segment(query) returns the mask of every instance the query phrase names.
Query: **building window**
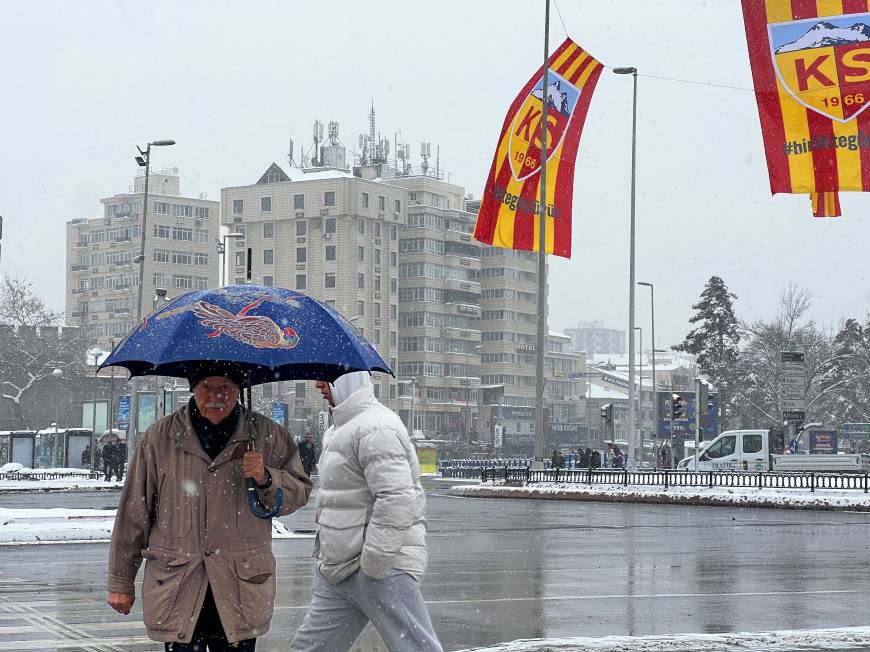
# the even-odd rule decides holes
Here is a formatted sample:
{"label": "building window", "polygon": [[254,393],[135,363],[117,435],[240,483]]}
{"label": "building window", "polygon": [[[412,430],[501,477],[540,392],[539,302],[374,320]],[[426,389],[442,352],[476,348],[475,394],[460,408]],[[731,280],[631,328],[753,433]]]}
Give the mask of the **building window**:
{"label": "building window", "polygon": [[171,230],[170,232],[170,227],[162,225],[154,225],[153,232],[153,237],[158,238],[162,238],[166,239],[170,238]]}
{"label": "building window", "polygon": [[154,202],[154,213],[156,214],[169,215],[169,204],[165,202]]}
{"label": "building window", "polygon": [[333,244],[325,247],[325,261],[336,261],[336,248]]}
{"label": "building window", "polygon": [[174,213],[176,217],[193,217],[193,210],[192,206],[175,204],[174,207]]}
{"label": "building window", "polygon": [[374,305],[375,307],[375,312],[374,316],[376,320],[381,318],[381,303],[376,302]]}
{"label": "building window", "polygon": [[194,229],[194,241],[200,243],[205,243],[209,242],[209,234],[207,230],[203,229]]}
{"label": "building window", "polygon": [[306,383],[302,382],[297,382],[299,383],[295,383],[295,387],[294,390],[295,394],[295,398],[300,399],[304,399],[306,391]]}
{"label": "building window", "polygon": [[233,215],[243,215],[243,199],[237,199],[233,201]]}
{"label": "building window", "polygon": [[263,239],[274,239],[274,222],[263,222]]}
{"label": "building window", "polygon": [[273,249],[263,249],[263,265],[273,265],[274,261]]}
{"label": "building window", "polygon": [[385,211],[385,206],[386,200],[384,196],[379,196],[379,209],[381,212]]}
{"label": "building window", "polygon": [[381,236],[381,223],[379,222],[375,222],[374,225],[374,237],[380,240]]}
{"label": "building window", "polygon": [[324,279],[324,288],[336,288],[336,273],[326,273]]}
{"label": "building window", "polygon": [[191,252],[173,251],[172,254],[172,263],[178,265],[190,265],[193,261],[193,257]]}
{"label": "building window", "polygon": [[296,248],[296,263],[307,263],[307,249],[303,247]]}
{"label": "building window", "polygon": [[359,262],[364,262],[365,260],[365,247],[361,246],[357,246],[357,258]]}
{"label": "building window", "polygon": [[173,275],[173,281],[174,287],[178,289],[193,289],[193,280],[191,276]]}
{"label": "building window", "polygon": [[394,320],[397,318],[397,305],[391,303],[390,308],[390,318]]}
{"label": "building window", "polygon": [[329,306],[330,308],[335,309],[335,300],[327,300],[326,299],[325,304]]}
{"label": "building window", "polygon": [[294,194],[293,205],[295,210],[304,210],[304,194]]}
{"label": "building window", "polygon": [[170,252],[167,250],[155,250],[153,253],[153,258],[154,262],[170,263]]}
{"label": "building window", "polygon": [[374,291],[376,292],[380,292],[381,288],[381,278],[379,275],[375,275],[374,278]]}
{"label": "building window", "polygon": [[195,277],[194,282],[194,288],[198,290],[203,290],[208,289],[209,286],[208,279],[204,277]]}
{"label": "building window", "polygon": [[365,235],[365,220],[361,218],[358,221],[358,233],[361,235]]}
{"label": "building window", "polygon": [[331,234],[336,233],[336,218],[326,218],[324,225],[324,232]]}
{"label": "building window", "polygon": [[307,221],[301,220],[296,222],[296,237],[303,237],[307,236]]}
{"label": "building window", "polygon": [[209,215],[209,208],[205,207],[197,206],[195,209],[195,214],[196,218],[203,219],[208,219]]}
{"label": "building window", "polygon": [[236,267],[244,267],[246,263],[246,251],[236,251],[235,254],[235,263]]}
{"label": "building window", "polygon": [[189,228],[181,227],[172,227],[172,239],[176,240],[185,241],[193,241],[193,229]]}
{"label": "building window", "polygon": [[397,253],[395,252],[390,252],[390,263],[391,267],[397,267]]}
{"label": "building window", "polygon": [[364,316],[365,314],[365,305],[364,301],[358,301],[357,304],[357,315],[360,316]]}
{"label": "building window", "polygon": [[396,294],[397,292],[397,279],[391,277],[390,282],[390,290],[392,294]]}
{"label": "building window", "polygon": [[390,239],[394,242],[397,238],[397,229],[396,225],[390,225]]}
{"label": "building window", "polygon": [[274,284],[274,280],[273,276],[264,276],[263,279],[263,285],[269,287],[273,286]]}
{"label": "building window", "polygon": [[272,208],[271,197],[267,196],[265,197],[261,197],[261,212],[271,212]]}
{"label": "building window", "polygon": [[374,252],[374,264],[376,265],[380,265],[381,263],[381,250],[379,249],[375,249]]}
{"label": "building window", "polygon": [[295,289],[300,290],[305,290],[307,285],[307,278],[305,274],[296,274],[296,284]]}
{"label": "building window", "polygon": [[363,194],[362,192],[362,207],[365,208],[369,208],[369,194],[364,192]]}
{"label": "building window", "polygon": [[335,206],[335,191],[328,191],[324,193],[324,206],[331,207]]}
{"label": "building window", "polygon": [[397,199],[397,200],[394,201],[394,208],[396,213],[400,213],[401,211],[401,201]]}
{"label": "building window", "polygon": [[358,285],[358,289],[364,289],[365,287],[365,277],[364,273],[358,273],[357,277]]}
{"label": "building window", "polygon": [[[373,341],[375,344],[379,344],[380,342],[381,337],[381,333],[380,329],[374,329],[373,334]],[[377,387],[377,385],[374,386]]]}

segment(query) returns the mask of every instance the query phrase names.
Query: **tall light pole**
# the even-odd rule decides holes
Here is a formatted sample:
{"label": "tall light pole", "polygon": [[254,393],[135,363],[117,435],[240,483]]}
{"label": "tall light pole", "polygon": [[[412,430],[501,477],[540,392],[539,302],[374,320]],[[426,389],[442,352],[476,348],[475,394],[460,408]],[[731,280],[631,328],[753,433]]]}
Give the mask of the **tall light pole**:
{"label": "tall light pole", "polygon": [[[151,147],[173,146],[176,140],[168,139],[151,141],[147,143],[145,150],[138,146],[139,155],[133,157],[138,165],[145,168],[145,175],[143,199],[141,232],[139,252],[133,261],[139,263],[138,286],[138,295],[136,309],[136,320],[134,324],[134,328],[138,327],[142,320],[143,306],[143,293],[145,266],[145,247],[147,227],[147,221]],[[135,446],[139,427],[138,382],[134,376],[131,388],[131,412],[128,422],[128,432],[127,436],[128,450],[128,459],[132,456]]]}
{"label": "tall light pole", "polygon": [[58,426],[58,417],[59,413],[58,409],[59,401],[59,393],[61,381],[63,374],[63,370],[59,368],[53,368],[52,374],[57,380],[55,402],[55,408],[54,437],[53,447],[56,451],[57,444]]}
{"label": "tall light pole", "polygon": [[99,361],[99,356],[102,352],[102,350],[98,348],[93,348],[88,351],[88,355],[93,356],[94,360],[94,380],[93,391],[92,414],[92,429],[91,442],[92,446],[91,453],[91,466],[90,470],[94,471],[94,463],[95,459],[94,450],[96,427],[97,380],[98,376],[97,372]]}
{"label": "tall light pole", "polygon": [[634,398],[635,394],[634,379],[635,364],[634,355],[635,301],[635,226],[636,182],[637,82],[637,69],[633,67],[621,67],[612,69],[614,73],[622,75],[631,74],[633,78],[632,133],[631,178],[630,213],[629,297],[629,373],[628,396],[628,415],[629,457],[631,467],[636,468],[639,438],[636,430]]}
{"label": "tall light pole", "polygon": [[659,402],[657,394],[656,361],[655,319],[654,316],[654,287],[653,283],[641,281],[637,285],[649,287],[650,291],[651,319],[651,345],[652,385],[652,392],[654,407],[653,412],[654,428],[653,426],[654,442],[654,452],[658,446],[659,430]]}
{"label": "tall light pole", "polygon": [[465,428],[466,434],[466,447],[470,447],[472,424],[472,414],[470,408],[471,379],[470,375],[469,360],[470,351],[475,351],[481,349],[481,344],[470,348],[466,347],[465,352],[465,370],[466,392],[465,400],[466,416]]}
{"label": "tall light pole", "polygon": [[635,326],[635,331],[639,332],[639,371],[637,391],[637,413],[638,427],[641,434],[640,441],[641,445],[638,454],[642,455],[643,451],[643,365],[643,328],[639,326]]}
{"label": "tall light pole", "polygon": [[217,247],[217,251],[221,259],[221,271],[220,286],[223,287],[226,285],[225,276],[226,278],[226,263],[227,241],[229,239],[235,239],[244,238],[245,234],[233,232],[223,235],[223,241],[216,239]]}

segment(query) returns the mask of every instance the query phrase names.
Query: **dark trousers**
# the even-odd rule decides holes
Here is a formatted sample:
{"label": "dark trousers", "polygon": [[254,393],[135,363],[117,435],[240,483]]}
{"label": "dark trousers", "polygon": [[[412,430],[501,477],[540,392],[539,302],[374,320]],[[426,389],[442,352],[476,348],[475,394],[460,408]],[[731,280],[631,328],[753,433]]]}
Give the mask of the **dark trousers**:
{"label": "dark trousers", "polygon": [[210,586],[209,587],[190,643],[165,643],[166,652],[222,652],[254,652],[256,644],[256,639],[246,639],[233,644],[228,643],[214,601]]}

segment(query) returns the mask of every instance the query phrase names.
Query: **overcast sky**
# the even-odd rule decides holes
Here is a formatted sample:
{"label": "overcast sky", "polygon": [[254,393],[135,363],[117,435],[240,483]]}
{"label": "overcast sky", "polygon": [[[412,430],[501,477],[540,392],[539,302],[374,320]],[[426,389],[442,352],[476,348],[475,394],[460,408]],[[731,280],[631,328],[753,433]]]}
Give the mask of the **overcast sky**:
{"label": "overcast sky", "polygon": [[[443,0],[437,2],[150,2],[12,2],[4,4],[0,114],[0,214],[5,218],[0,272],[28,278],[55,309],[64,309],[65,223],[71,218],[101,216],[99,198],[126,191],[135,173],[135,144],[172,137],[178,145],[153,151],[154,167],[180,167],[183,194],[219,199],[220,188],[254,183],[272,160],[285,165],[289,136],[308,147],[313,120],[339,120],[342,140],[352,149],[366,128],[369,105],[374,100],[379,130],[386,135],[401,130],[416,156],[421,140],[440,146],[442,168],[479,198],[507,107],[542,59],[543,1]],[[643,76],[639,78],[638,116],[637,279],[655,282],[658,347],[676,343],[686,334],[692,305],[710,275],[720,275],[738,296],[737,312],[749,318],[773,314],[779,294],[789,281],[807,287],[814,295],[814,317],[834,327],[845,317],[865,317],[870,299],[867,277],[870,198],[844,193],[842,219],[814,220],[806,196],[770,196],[754,94],[705,84],[752,88],[739,2],[735,0],[673,0],[639,1],[561,0],[559,6],[568,34],[607,66],[635,65],[644,74],[698,81],[694,85]],[[631,79],[604,71],[586,122],[576,169],[572,260],[551,259],[551,327],[560,330],[582,320],[603,320],[609,327],[627,328]],[[649,291],[639,287],[636,322],[648,330]],[[551,22],[551,50],[565,38],[565,32],[554,7]]]}

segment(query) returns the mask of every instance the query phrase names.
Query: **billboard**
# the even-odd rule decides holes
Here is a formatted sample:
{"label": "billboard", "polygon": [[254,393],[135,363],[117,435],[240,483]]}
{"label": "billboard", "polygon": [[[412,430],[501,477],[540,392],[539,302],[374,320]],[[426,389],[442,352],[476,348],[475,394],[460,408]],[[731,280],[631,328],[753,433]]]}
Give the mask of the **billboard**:
{"label": "billboard", "polygon": [[836,454],[838,451],[837,430],[809,430],[809,452],[812,454]]}

